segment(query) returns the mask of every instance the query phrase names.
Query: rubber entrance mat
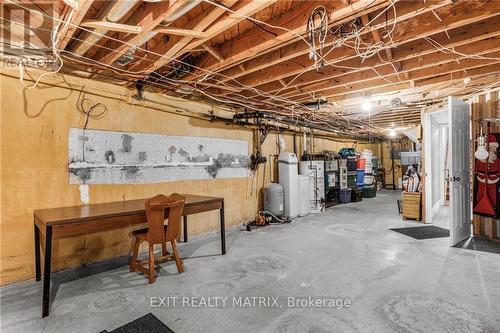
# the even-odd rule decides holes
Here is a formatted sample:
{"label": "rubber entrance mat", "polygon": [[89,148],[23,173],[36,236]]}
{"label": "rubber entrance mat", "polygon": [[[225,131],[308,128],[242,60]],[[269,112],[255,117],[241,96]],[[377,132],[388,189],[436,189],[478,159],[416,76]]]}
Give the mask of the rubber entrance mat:
{"label": "rubber entrance mat", "polygon": [[410,227],[402,228],[394,228],[389,230],[391,230],[419,240],[446,237],[450,237],[450,230],[442,228],[435,226],[431,225],[429,226]]}
{"label": "rubber entrance mat", "polygon": [[454,246],[455,248],[459,248],[464,249],[476,251],[500,254],[500,243],[491,240],[473,237],[465,240]]}
{"label": "rubber entrance mat", "polygon": [[175,333],[173,331],[157,318],[152,314],[150,313],[146,315],[124,325],[112,331],[107,331],[105,330],[100,333]]}

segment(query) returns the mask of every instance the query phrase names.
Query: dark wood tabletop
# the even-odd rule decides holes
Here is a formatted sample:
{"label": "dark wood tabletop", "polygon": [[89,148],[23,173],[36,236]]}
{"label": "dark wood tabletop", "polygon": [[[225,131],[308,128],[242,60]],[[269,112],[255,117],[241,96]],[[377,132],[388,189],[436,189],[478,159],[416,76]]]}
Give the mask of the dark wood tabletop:
{"label": "dark wood tabletop", "polygon": [[[145,201],[148,199],[136,199],[134,200],[128,200],[104,203],[65,207],[35,210],[34,215],[45,225],[52,225],[79,222],[83,222],[87,220],[93,220],[97,218],[106,218],[112,216],[129,215],[134,212],[139,214],[145,212]],[[185,205],[185,210],[187,214],[193,214],[197,212],[189,208],[199,207],[200,205],[221,202],[224,198],[187,194],[182,194],[186,198]]]}

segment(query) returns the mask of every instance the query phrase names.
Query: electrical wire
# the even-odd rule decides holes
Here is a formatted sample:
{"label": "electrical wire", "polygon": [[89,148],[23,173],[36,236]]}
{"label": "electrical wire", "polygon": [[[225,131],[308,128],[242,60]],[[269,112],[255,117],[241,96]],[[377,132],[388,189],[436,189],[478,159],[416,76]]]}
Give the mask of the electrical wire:
{"label": "electrical wire", "polygon": [[[355,45],[356,45],[357,50],[367,50],[363,57],[367,57],[368,53],[373,49],[373,45],[367,45],[360,42],[360,40],[357,40]],[[207,74],[214,75],[225,76],[222,74],[194,66],[192,64],[186,63],[176,59],[171,58],[171,61],[176,62],[182,63],[192,68],[194,67],[207,72]],[[226,103],[229,101],[226,99],[222,99],[215,97],[199,88],[194,87],[197,91],[203,94],[208,97],[218,101],[222,103]],[[280,97],[279,101],[290,102],[294,105],[298,106],[299,108],[303,108],[305,106],[292,100],[286,98]],[[256,88],[242,85],[244,89],[250,89],[254,91],[260,95],[264,97],[273,98],[273,96],[262,94]],[[265,22],[258,21],[252,18],[247,19],[252,19],[257,22],[262,23],[273,28],[285,30],[292,33],[294,32],[283,27],[274,26],[270,25]],[[120,42],[137,48],[149,54],[154,53],[148,50],[145,50],[141,48],[126,42],[120,40]],[[89,30],[89,32],[96,34],[109,39],[113,40],[114,38],[101,34],[97,33],[93,30]],[[239,102],[239,106],[248,107],[247,102],[242,102],[244,103]],[[289,110],[293,117],[296,111],[294,107]],[[79,26],[69,23],[67,24],[80,28],[78,29],[87,30]],[[365,28],[366,25],[359,30],[354,36],[359,35],[361,31]],[[313,116],[314,117],[320,114],[312,110]],[[12,2],[11,0],[7,0],[7,1],[26,9],[26,8],[17,4]],[[190,85],[196,85],[196,82],[188,81]],[[211,3],[216,6],[218,5],[209,0],[204,1]],[[108,67],[116,71],[116,67],[112,66]],[[240,84],[242,84],[230,77],[227,77],[230,79]],[[392,7],[394,7],[394,3],[397,1],[391,1]],[[179,82],[174,81],[170,83],[177,84]],[[240,14],[230,10],[230,11],[237,15]],[[164,57],[164,55],[156,54],[157,56]],[[236,101],[229,100],[230,103],[234,103]],[[249,98],[246,96],[240,96],[243,98]],[[311,111],[309,107],[304,109]],[[162,74],[154,73],[155,76]],[[296,34],[298,36],[302,39],[304,38]],[[322,60],[324,56],[322,54],[321,58]],[[224,83],[223,83],[225,86],[230,87]],[[62,66],[62,58],[61,60],[61,68]],[[389,32],[385,35],[388,36]],[[375,17],[372,21],[376,19]],[[58,71],[61,69],[59,67]],[[139,74],[138,72],[134,74]],[[268,111],[273,111],[272,109]],[[393,28],[392,30],[394,30],[394,26]],[[57,19],[58,18],[52,18]],[[185,83],[187,82],[182,82]]]}

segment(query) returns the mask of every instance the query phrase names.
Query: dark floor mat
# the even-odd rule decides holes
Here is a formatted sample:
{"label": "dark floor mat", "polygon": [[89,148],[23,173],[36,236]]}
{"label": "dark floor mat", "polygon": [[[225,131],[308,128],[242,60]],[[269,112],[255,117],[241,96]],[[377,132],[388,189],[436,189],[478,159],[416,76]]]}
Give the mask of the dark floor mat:
{"label": "dark floor mat", "polygon": [[500,243],[486,239],[482,238],[472,237],[461,242],[454,246],[456,248],[466,249],[471,250],[491,253],[500,254]]}
{"label": "dark floor mat", "polygon": [[429,226],[412,227],[400,228],[394,228],[389,230],[391,230],[419,240],[446,237],[450,237],[450,230],[442,228],[435,226],[431,225]]}
{"label": "dark floor mat", "polygon": [[175,333],[157,318],[152,314],[150,313],[146,315],[124,325],[110,332],[108,331],[103,331],[100,333]]}

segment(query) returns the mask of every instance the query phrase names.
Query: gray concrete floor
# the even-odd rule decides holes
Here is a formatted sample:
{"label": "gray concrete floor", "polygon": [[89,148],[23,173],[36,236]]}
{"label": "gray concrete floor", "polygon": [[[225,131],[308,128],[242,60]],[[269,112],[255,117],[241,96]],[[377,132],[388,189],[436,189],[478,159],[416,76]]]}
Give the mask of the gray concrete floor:
{"label": "gray concrete floor", "polygon": [[[150,312],[176,332],[448,332],[500,332],[500,255],[449,247],[449,238],[416,240],[389,230],[393,227],[421,224],[402,221],[396,210],[397,192],[381,191],[376,198],[331,208],[325,213],[295,220],[292,224],[271,226],[248,232],[236,227],[228,233],[228,255],[220,256],[218,234],[200,236],[181,246],[186,272],[178,275],[174,263],[163,264],[156,283],[149,285],[144,276],[129,272],[126,266],[113,267],[108,263],[57,274],[52,288],[56,290],[49,318],[40,319],[41,283],[21,283],[1,289],[1,332],[99,332],[104,329],[111,330]],[[214,308],[173,306],[151,307],[151,297],[166,297],[212,296],[229,297],[227,306]],[[287,306],[288,296],[348,299],[352,304],[342,309],[331,307],[292,308]],[[282,307],[262,307],[241,308],[230,305],[233,296],[277,296]]]}

